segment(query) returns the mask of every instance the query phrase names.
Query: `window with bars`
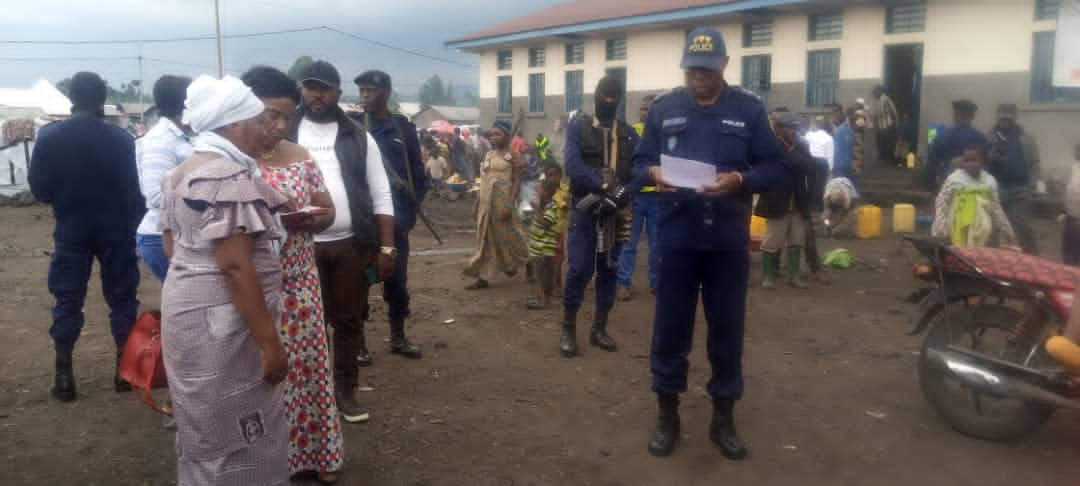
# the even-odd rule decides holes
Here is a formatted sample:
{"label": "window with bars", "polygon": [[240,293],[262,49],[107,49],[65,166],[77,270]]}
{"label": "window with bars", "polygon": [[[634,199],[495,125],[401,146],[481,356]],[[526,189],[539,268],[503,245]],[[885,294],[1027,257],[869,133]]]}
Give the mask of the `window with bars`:
{"label": "window with bars", "polygon": [[888,7],[886,13],[886,32],[890,34],[917,32],[923,32],[925,29],[927,6],[924,1],[893,5]]}
{"label": "window with bars", "polygon": [[584,90],[584,72],[580,70],[565,72],[565,112],[570,112],[582,109]]}
{"label": "window with bars", "polygon": [[580,64],[584,63],[585,55],[584,42],[573,42],[565,44],[565,64]]}
{"label": "window with bars", "polygon": [[546,49],[543,47],[534,47],[529,49],[528,53],[529,61],[529,67],[544,67],[546,64]]}
{"label": "window with bars", "polygon": [[1038,32],[1034,33],[1033,51],[1032,58],[1030,96],[1032,103],[1074,102],[1080,101],[1080,88],[1053,87],[1053,72],[1054,64],[1053,57],[1055,46],[1055,31],[1048,32]]}
{"label": "window with bars", "polygon": [[841,39],[843,31],[843,16],[841,12],[816,14],[809,17],[809,41],[834,40]]}
{"label": "window with bars", "polygon": [[748,22],[743,25],[743,47],[763,47],[770,46],[772,42],[773,30],[773,22],[770,18],[769,20],[763,20]]}
{"label": "window with bars", "polygon": [[497,79],[498,83],[497,102],[497,112],[502,113],[512,113],[512,76],[499,76]]}
{"label": "window with bars", "polygon": [[835,102],[839,76],[840,49],[835,49],[808,51],[808,62],[806,87],[807,91],[806,105],[810,107],[820,107]]}
{"label": "window with bars", "polygon": [[742,87],[756,94],[767,104],[771,81],[771,55],[757,55],[755,56],[744,56],[742,59]]}
{"label": "window with bars", "polygon": [[623,60],[627,59],[627,52],[626,39],[621,37],[617,38],[611,38],[606,40],[606,60],[610,61]]}
{"label": "window with bars", "polygon": [[497,52],[497,70],[508,70],[512,69],[512,50],[501,50]]}
{"label": "window with bars", "polygon": [[1056,20],[1058,16],[1058,12],[1061,4],[1061,0],[1037,0],[1035,7],[1035,16],[1036,20]]}
{"label": "window with bars", "polygon": [[529,75],[529,113],[544,113],[545,89],[545,75],[542,73],[534,73]]}

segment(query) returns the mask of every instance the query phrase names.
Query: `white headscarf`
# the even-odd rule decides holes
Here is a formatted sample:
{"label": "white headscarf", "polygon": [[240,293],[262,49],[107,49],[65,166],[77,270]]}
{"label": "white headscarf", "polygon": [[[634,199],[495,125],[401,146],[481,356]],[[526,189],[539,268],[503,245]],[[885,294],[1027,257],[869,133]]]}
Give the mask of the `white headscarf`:
{"label": "white headscarf", "polygon": [[234,123],[255,117],[264,111],[264,105],[241,80],[231,76],[218,79],[202,74],[188,86],[183,117],[183,122],[191,127],[194,132],[199,133],[210,131]]}
{"label": "white headscarf", "polygon": [[218,79],[203,74],[188,86],[183,120],[197,135],[193,142],[194,150],[201,152],[214,152],[230,158],[249,169],[258,172],[258,168],[253,158],[244,153],[231,142],[212,130],[255,117],[264,112],[265,106],[261,100],[253,94],[250,88],[237,78],[229,76]]}

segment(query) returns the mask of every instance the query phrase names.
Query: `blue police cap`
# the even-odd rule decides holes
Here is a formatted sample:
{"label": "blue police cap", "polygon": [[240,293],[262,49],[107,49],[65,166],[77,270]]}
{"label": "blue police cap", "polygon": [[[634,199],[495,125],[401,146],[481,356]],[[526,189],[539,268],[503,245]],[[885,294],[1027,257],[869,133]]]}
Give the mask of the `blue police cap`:
{"label": "blue police cap", "polygon": [[693,30],[688,34],[681,64],[681,69],[699,68],[716,71],[720,69],[724,63],[726,56],[726,45],[720,32],[713,27],[700,27]]}

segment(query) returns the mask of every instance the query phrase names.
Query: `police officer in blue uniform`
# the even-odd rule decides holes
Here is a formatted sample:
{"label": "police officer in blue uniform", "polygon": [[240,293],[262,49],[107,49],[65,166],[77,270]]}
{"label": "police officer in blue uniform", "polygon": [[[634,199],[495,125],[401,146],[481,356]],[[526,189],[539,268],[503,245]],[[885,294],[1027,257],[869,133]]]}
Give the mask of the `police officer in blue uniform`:
{"label": "police officer in blue uniform", "polygon": [[564,160],[573,200],[568,233],[568,270],[564,292],[564,319],[560,344],[561,355],[571,358],[577,354],[576,326],[578,314],[588,282],[596,274],[596,311],[590,335],[590,344],[606,351],[616,351],[617,344],[607,333],[608,314],[615,302],[618,257],[623,242],[629,239],[629,195],[634,193],[632,156],[639,139],[635,130],[616,116],[623,93],[623,85],[615,78],[605,77],[599,81],[594,95],[595,115],[590,116],[582,114],[574,118],[567,128],[564,149]]}
{"label": "police officer in blue uniform", "polygon": [[[73,372],[72,351],[84,325],[83,308],[94,259],[99,261],[104,297],[110,309],[110,324],[119,358],[135,320],[138,307],[137,292],[140,277],[136,255],[135,232],[145,212],[145,201],[140,190],[133,137],[124,130],[105,122],[106,83],[98,74],[81,71],[72,77],[69,96],[72,102],[72,117],[47,125],[39,131],[30,163],[29,180],[32,193],[38,200],[51,205],[56,221],[54,235],[55,246],[48,273],[48,287],[56,301],[52,311],[53,324],[50,330],[55,346],[55,374],[52,395],[60,401],[76,400],[76,382]],[[113,386],[118,393],[132,388],[116,373]]]}
{"label": "police officer in blue uniform", "polygon": [[[388,101],[392,91],[392,81],[388,73],[372,70],[361,74],[354,79],[359,89],[365,113],[357,120],[370,133],[378,145],[391,184],[395,217],[395,246],[397,250],[394,273],[390,280],[383,282],[383,296],[389,307],[388,313],[391,333],[390,352],[412,359],[422,358],[422,349],[408,340],[405,334],[405,321],[410,315],[410,298],[407,286],[407,270],[410,247],[409,234],[416,224],[419,205],[423,200],[430,186],[422,161],[416,127],[403,115],[389,112]],[[369,366],[373,359],[364,345],[357,359],[358,366]]]}
{"label": "police officer in blue uniform", "polygon": [[[722,35],[713,28],[697,28],[688,35],[681,65],[685,72],[686,85],[656,98],[645,123],[642,139],[634,155],[636,177],[647,177],[658,185],[660,204],[658,220],[660,260],[652,346],[650,358],[654,392],[658,395],[659,423],[647,447],[651,455],[668,456],[674,449],[680,433],[679,394],[687,390],[687,376],[695,316],[700,292],[707,322],[707,346],[712,375],[707,387],[714,403],[710,437],[726,457],[737,460],[745,458],[748,450],[734,429],[733,406],[742,393],[741,355],[750,259],[748,249],[751,194],[771,191],[788,177],[781,153],[761,100],[747,91],[727,85],[722,76],[728,60]],[[662,154],[716,165],[717,177],[698,188],[674,188],[664,180],[660,165]]]}

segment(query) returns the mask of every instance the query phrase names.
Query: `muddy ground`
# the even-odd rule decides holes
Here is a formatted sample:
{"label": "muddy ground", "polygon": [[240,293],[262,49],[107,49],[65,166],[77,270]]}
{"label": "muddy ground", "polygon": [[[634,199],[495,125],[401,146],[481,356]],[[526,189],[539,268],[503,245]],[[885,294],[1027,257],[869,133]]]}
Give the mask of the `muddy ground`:
{"label": "muddy ground", "polygon": [[[409,330],[427,353],[422,361],[408,361],[388,354],[385,308],[378,298],[368,333],[376,365],[363,370],[362,379],[375,390],[361,395],[373,412],[369,424],[346,426],[348,469],[341,485],[628,485],[945,485],[1060,486],[1077,483],[1080,472],[1080,414],[1060,411],[1046,427],[1018,442],[1002,445],[965,438],[942,424],[921,398],[914,372],[919,339],[905,336],[913,307],[902,300],[915,286],[908,271],[915,255],[892,237],[869,241],[822,242],[823,249],[846,246],[867,264],[853,270],[832,272],[833,285],[804,291],[750,292],[745,360],[746,394],[737,411],[741,431],[753,449],[750,460],[737,464],[725,460],[706,438],[710,407],[703,388],[708,378],[700,313],[688,393],[684,396],[682,444],[673,457],[656,460],[644,448],[654,420],[654,402],[649,390],[648,353],[654,302],[646,294],[615,308],[611,327],[621,349],[613,354],[586,347],[582,358],[563,360],[557,350],[559,309],[526,312],[524,279],[495,281],[491,290],[467,294],[459,272],[464,250],[473,245],[466,221],[467,201],[430,203],[432,215],[443,223],[448,242],[434,255],[414,257],[411,272],[415,316]],[[64,405],[49,398],[53,353],[48,334],[51,299],[45,286],[52,221],[47,207],[0,210],[0,483],[7,485],[174,485],[173,435],[161,428],[161,419],[130,396],[111,391],[114,352],[98,282],[92,283],[86,309],[87,323],[76,353],[80,400]],[[141,291],[143,308],[155,308],[159,301],[158,283],[144,270]],[[1049,252],[1056,252],[1057,223],[1040,222]],[[438,248],[423,229],[414,232],[415,250]]]}

